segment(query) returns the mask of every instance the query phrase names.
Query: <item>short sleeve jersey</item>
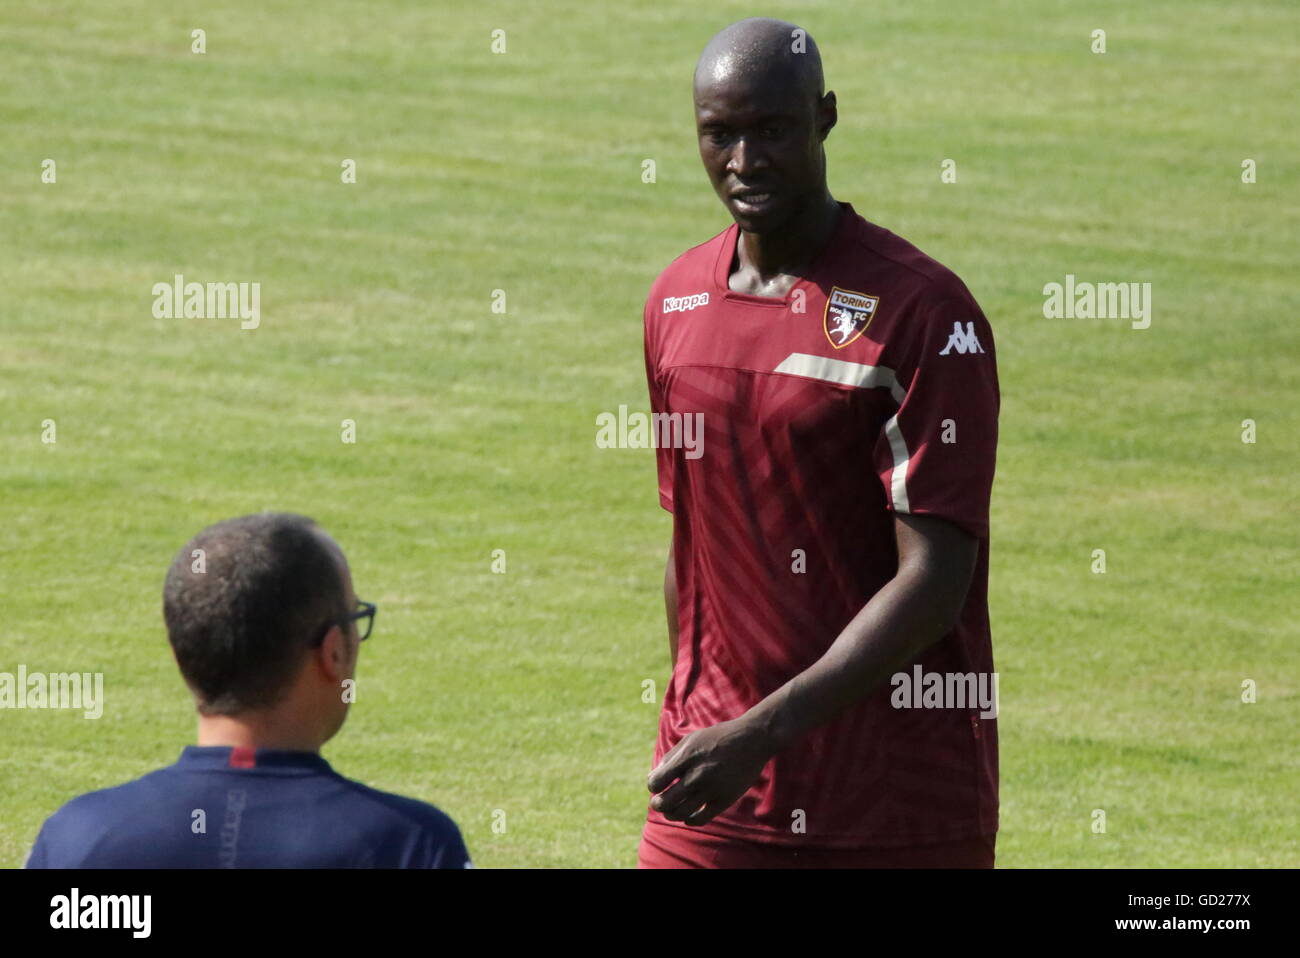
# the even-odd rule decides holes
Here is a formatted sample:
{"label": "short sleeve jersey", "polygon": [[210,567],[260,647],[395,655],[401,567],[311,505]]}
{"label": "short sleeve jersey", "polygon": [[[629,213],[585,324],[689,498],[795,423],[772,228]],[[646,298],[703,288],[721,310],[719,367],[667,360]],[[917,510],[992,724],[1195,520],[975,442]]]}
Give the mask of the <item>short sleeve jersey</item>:
{"label": "short sleeve jersey", "polygon": [[[655,761],[689,732],[737,717],[821,657],[852,618],[898,572],[894,514],[938,517],[956,524],[980,541],[976,568],[957,626],[905,668],[910,672],[991,676],[993,666],[987,604],[989,502],[994,471],[999,397],[992,330],[970,292],[953,273],[896,235],[863,219],[845,202],[832,236],[801,280],[781,299],[737,293],[727,286],[739,238],[736,225],[678,257],[653,283],[644,313],[646,368],[655,423],[660,502],[673,516],[679,623],[678,657],[662,707]],[[748,793],[703,830],[730,838],[831,847],[920,844],[974,837],[997,829],[997,725],[982,707],[895,708],[895,686],[886,684],[773,758]],[[688,415],[701,430],[694,444],[679,441]]]}

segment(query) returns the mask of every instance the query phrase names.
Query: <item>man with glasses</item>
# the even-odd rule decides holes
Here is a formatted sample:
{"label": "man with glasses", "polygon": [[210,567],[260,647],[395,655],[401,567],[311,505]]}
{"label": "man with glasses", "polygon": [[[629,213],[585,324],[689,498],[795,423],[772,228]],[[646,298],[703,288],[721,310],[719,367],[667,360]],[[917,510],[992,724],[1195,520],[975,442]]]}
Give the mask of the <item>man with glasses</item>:
{"label": "man with glasses", "polygon": [[267,513],[223,521],[202,531],[177,554],[165,580],[163,612],[176,662],[195,699],[199,717],[198,744],[184,749],[178,762],[132,782],[75,798],[45,822],[29,857],[27,868],[260,868],[287,867],[462,868],[471,864],[459,830],[449,817],[430,804],[376,790],[339,776],[318,753],[343,725],[351,701],[360,643],[370,635],[377,607],[356,598],[348,565],[340,546],[311,520],[298,515]]}

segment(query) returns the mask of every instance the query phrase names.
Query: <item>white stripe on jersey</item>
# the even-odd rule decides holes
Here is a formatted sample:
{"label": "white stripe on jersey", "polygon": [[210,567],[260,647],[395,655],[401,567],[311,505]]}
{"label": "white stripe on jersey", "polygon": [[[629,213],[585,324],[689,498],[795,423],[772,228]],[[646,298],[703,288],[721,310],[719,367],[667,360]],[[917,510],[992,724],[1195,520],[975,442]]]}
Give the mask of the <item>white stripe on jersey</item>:
{"label": "white stripe on jersey", "polygon": [[[896,402],[901,404],[906,394],[897,380],[895,371],[886,367],[855,363],[812,354],[792,353],[776,367],[775,372],[796,375],[859,388],[887,388]],[[890,489],[895,512],[907,514],[910,510],[906,484],[906,479],[910,456],[895,413],[885,424],[884,428],[894,459]]]}
{"label": "white stripe on jersey", "polygon": [[874,366],[804,353],[792,353],[776,367],[775,372],[792,374],[860,388],[888,388],[896,402],[902,403],[905,393],[898,382],[894,370],[881,366]]}
{"label": "white stripe on jersey", "polygon": [[909,465],[910,455],[898,424],[898,416],[896,414],[885,423],[884,431],[889,441],[894,460],[894,466],[891,476],[891,494],[895,512],[906,514],[911,511],[905,482]]}

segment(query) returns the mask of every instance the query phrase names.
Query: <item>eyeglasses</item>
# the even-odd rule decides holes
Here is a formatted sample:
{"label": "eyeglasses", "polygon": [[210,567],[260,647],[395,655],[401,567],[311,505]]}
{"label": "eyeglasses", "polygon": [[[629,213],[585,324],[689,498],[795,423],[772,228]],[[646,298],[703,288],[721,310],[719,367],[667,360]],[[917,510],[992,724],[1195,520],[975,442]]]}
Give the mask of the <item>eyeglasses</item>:
{"label": "eyeglasses", "polygon": [[377,608],[376,604],[358,600],[358,610],[337,620],[332,620],[326,623],[317,637],[312,643],[313,647],[321,644],[331,628],[336,625],[344,626],[350,623],[364,621],[364,626],[358,626],[359,640],[363,641],[367,639],[372,631]]}

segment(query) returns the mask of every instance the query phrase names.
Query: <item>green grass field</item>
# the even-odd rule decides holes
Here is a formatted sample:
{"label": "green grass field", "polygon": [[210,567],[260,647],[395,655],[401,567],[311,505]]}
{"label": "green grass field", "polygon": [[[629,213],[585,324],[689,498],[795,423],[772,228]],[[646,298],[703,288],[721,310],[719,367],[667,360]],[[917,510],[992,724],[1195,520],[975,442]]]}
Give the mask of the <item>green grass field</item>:
{"label": "green grass field", "polygon": [[[1296,647],[1297,247],[1300,236],[1300,137],[1294,115],[1300,9],[1286,2],[1021,3],[791,4],[784,8],[671,0],[604,5],[246,0],[224,4],[13,0],[0,16],[0,668],[105,673],[104,717],[56,711],[0,711],[0,865],[19,866],[43,819],[74,794],[124,781],[173,760],[194,733],[193,709],[172,664],[159,614],[162,576],[173,554],[200,527],[268,507],[311,514],[348,549],[358,593],[381,607],[360,663],[357,706],[325,756],[347,776],[436,803],[458,820],[480,867],[630,866],[635,860],[658,707],[641,699],[645,678],[663,688],[668,662],[660,589],[671,518],[657,506],[652,452],[595,448],[595,415],[623,404],[646,409],[640,309],[651,280],[675,256],[728,224],[695,155],[689,86],[695,56],[716,29],[755,12],[795,19],[818,39],[841,114],[828,146],[832,192],[956,270],[979,299],[997,332],[1003,400],[990,590],[1002,709],[1002,824],[998,852],[1003,867],[1300,865],[1300,648]],[[189,280],[261,283],[261,327],[220,319],[154,319],[151,287],[182,272]],[[1043,285],[1079,280],[1153,283],[1153,323],[1043,318]],[[957,183],[940,183],[942,160],[956,160]],[[206,54],[190,52],[194,28],[206,29]],[[1093,549],[1106,550],[1107,573],[1090,572]],[[491,53],[492,30],[506,30],[507,53]],[[1095,28],[1107,30],[1107,53],[1090,52]],[[357,161],[357,183],[339,182],[346,158]],[[1092,810],[1106,810],[1107,833],[1092,833]],[[356,421],[356,444],[340,441],[342,420]],[[57,161],[57,182],[41,183],[44,159]],[[1257,161],[1257,183],[1240,180],[1245,158]],[[1242,443],[1242,420],[1256,420],[1257,442]],[[1258,683],[1257,703],[1240,701],[1245,679]],[[656,160],[657,183],[640,180],[645,158]]]}

